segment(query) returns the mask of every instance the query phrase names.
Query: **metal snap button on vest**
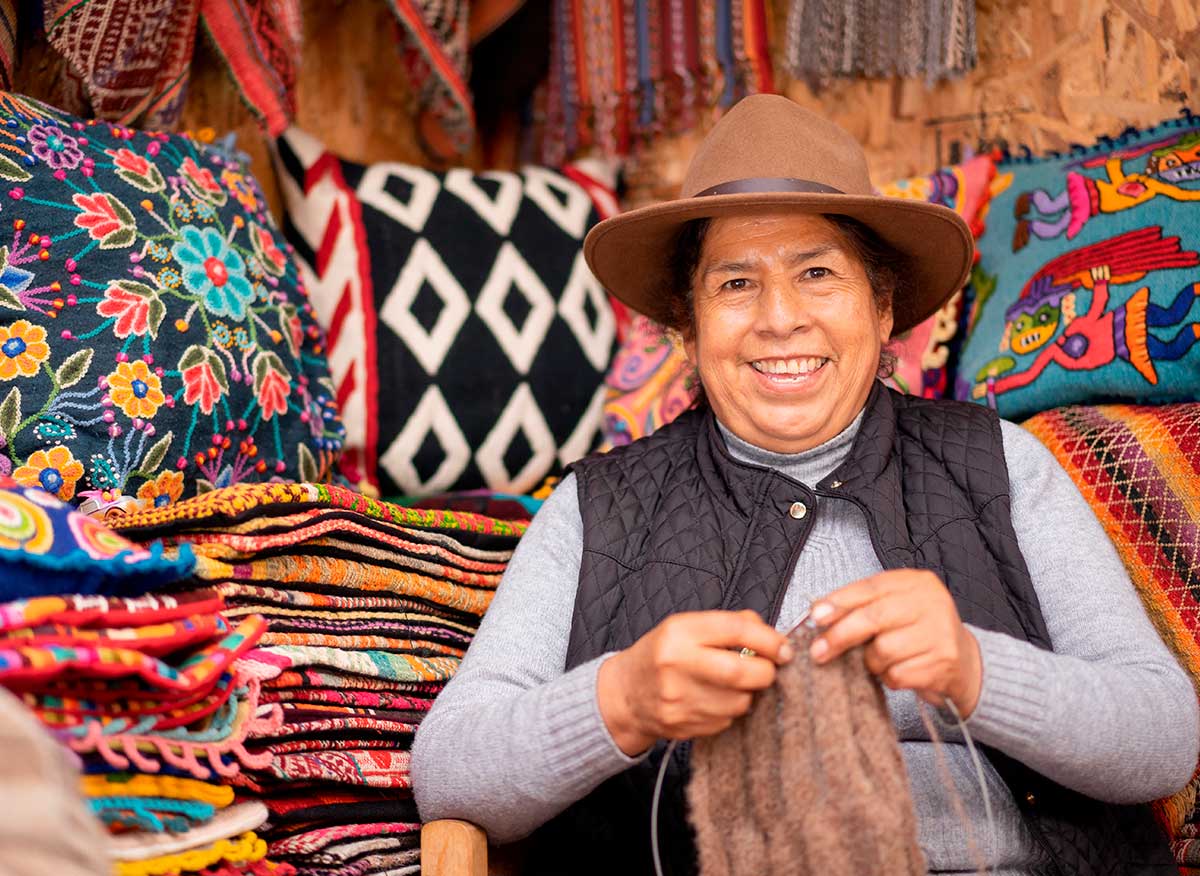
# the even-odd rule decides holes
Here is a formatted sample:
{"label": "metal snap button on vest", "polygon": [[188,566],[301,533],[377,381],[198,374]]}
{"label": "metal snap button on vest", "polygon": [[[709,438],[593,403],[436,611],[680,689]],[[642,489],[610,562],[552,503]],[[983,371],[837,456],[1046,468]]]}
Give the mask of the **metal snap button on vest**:
{"label": "metal snap button on vest", "polygon": [[1027,803],[1031,806],[1036,805],[1036,800],[1035,796],[1032,792],[1028,792],[1025,797]]}
{"label": "metal snap button on vest", "polygon": [[828,485],[832,489],[836,489],[842,487],[842,482],[835,480]]}
{"label": "metal snap button on vest", "polygon": [[790,506],[788,514],[795,519],[803,519],[807,513],[807,508],[805,504],[801,502],[795,502]]}

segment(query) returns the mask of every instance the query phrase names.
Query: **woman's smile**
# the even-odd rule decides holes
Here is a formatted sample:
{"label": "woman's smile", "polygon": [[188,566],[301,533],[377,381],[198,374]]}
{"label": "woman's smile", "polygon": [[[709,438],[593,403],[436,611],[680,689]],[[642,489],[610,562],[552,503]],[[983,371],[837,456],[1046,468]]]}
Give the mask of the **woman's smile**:
{"label": "woman's smile", "polygon": [[765,358],[753,360],[749,364],[763,387],[774,392],[782,391],[791,392],[811,389],[826,372],[826,366],[830,361],[827,357],[811,356],[781,358]]}

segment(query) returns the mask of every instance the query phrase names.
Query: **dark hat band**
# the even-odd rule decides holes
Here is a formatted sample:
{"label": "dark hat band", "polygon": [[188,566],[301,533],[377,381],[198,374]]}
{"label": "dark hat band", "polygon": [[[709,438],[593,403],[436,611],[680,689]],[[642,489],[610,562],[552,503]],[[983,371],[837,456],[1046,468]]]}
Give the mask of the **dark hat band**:
{"label": "dark hat band", "polygon": [[693,196],[698,197],[733,194],[743,194],[781,192],[835,194],[845,194],[841,190],[815,181],[793,178],[754,177],[730,181],[710,187]]}

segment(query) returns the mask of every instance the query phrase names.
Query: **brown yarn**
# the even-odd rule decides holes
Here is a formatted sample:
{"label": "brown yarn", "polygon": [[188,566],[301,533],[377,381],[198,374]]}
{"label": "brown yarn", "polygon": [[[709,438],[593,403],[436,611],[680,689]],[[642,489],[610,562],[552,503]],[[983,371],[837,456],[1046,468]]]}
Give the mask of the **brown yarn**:
{"label": "brown yarn", "polygon": [[885,873],[907,876],[926,873],[907,776],[880,686],[867,672],[861,648],[821,667],[807,657],[814,633],[803,627],[791,636],[798,657],[779,671],[776,685],[757,695],[753,709],[723,733],[694,741],[691,758],[692,775],[688,788],[690,820],[695,829],[701,876],[759,876],[764,873],[790,873],[817,876],[858,876],[865,873]]}

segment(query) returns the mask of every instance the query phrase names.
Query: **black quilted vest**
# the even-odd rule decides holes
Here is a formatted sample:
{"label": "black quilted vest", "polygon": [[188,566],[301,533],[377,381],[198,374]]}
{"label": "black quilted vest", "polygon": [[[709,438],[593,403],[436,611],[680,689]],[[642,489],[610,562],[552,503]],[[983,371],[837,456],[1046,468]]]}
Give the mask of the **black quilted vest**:
{"label": "black quilted vest", "polygon": [[[1009,483],[997,416],[981,406],[905,397],[876,384],[868,400],[865,415],[847,460],[813,490],[777,472],[732,459],[709,411],[691,411],[645,440],[575,464],[584,529],[584,549],[566,668],[630,645],[671,613],[691,610],[752,608],[773,625],[787,584],[818,510],[817,497],[843,497],[864,510],[875,551],[884,569],[911,567],[934,570],[947,585],[964,621],[1049,649],[1052,645],[1010,520]],[[1056,875],[1176,874],[1165,840],[1146,806],[1114,806],[1094,801],[1059,786],[994,750],[988,757],[1009,786],[1032,831],[1047,853],[1043,872]],[[650,798],[665,744],[661,742],[647,759],[603,784],[533,835],[523,872],[537,874],[653,874],[649,836]],[[669,770],[660,811],[660,842],[667,874],[695,874],[695,853],[683,795],[687,772],[687,745],[681,745]],[[789,513],[797,501],[810,513]]]}

